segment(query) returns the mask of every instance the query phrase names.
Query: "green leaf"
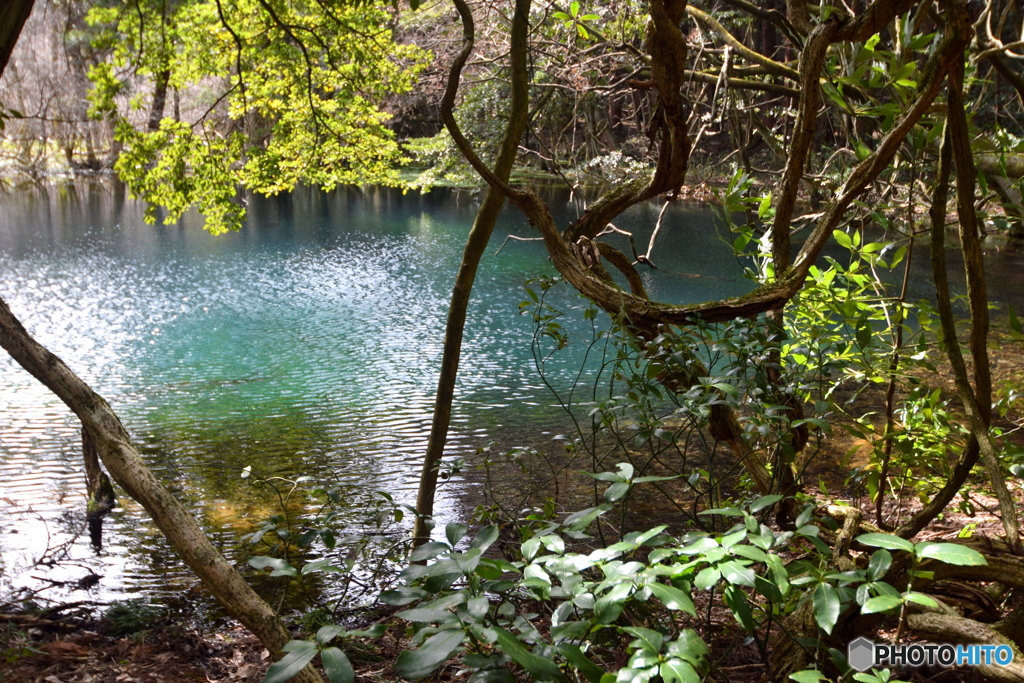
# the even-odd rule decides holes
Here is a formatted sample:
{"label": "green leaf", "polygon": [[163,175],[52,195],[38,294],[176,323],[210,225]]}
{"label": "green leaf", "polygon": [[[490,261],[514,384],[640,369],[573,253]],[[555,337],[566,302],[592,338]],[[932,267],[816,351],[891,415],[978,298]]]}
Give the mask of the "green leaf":
{"label": "green leaf", "polygon": [[497,525],[491,524],[480,529],[471,543],[471,547],[475,548],[479,548],[482,552],[487,550],[497,539],[499,535],[499,530]]}
{"label": "green leaf", "polygon": [[858,536],[855,540],[862,544],[867,546],[884,548],[892,550],[901,550],[909,552],[914,552],[915,548],[913,543],[894,535],[888,534],[870,533]]}
{"label": "green leaf", "polygon": [[945,563],[958,566],[973,566],[988,565],[985,557],[973,549],[959,544],[925,542],[917,544],[916,549],[919,557],[936,559]]}
{"label": "green leaf", "polygon": [[292,640],[285,646],[289,650],[281,659],[270,666],[262,683],[284,683],[298,674],[317,654],[317,644],[312,641],[300,641]]}
{"label": "green leaf", "polygon": [[417,608],[398,612],[397,617],[414,623],[443,622],[454,618],[451,608],[466,602],[467,596],[464,592],[458,592],[441,597]]}
{"label": "green leaf", "polygon": [[692,616],[696,616],[695,606],[690,596],[683,591],[677,588],[658,583],[651,583],[647,586],[656,597],[670,610],[680,610],[686,612]]}
{"label": "green leaf", "polygon": [[560,683],[567,683],[566,679],[554,661],[535,654],[526,649],[524,645],[509,632],[500,628],[494,628],[497,638],[498,648],[526,670],[536,679],[542,681],[556,680]]}
{"label": "green leaf", "polygon": [[612,506],[608,504],[603,504],[596,507],[585,509],[569,515],[564,521],[564,525],[571,530],[576,531],[581,531],[587,527],[593,520],[611,510]]}
{"label": "green leaf", "polygon": [[343,627],[335,625],[327,625],[320,628],[317,632],[315,638],[316,642],[321,645],[325,645],[339,635],[346,632]]}
{"label": "green leaf", "polygon": [[596,621],[601,624],[610,624],[617,620],[624,609],[626,598],[610,598],[606,596],[597,600],[594,605],[594,616]]}
{"label": "green leaf", "polygon": [[325,558],[304,564],[300,572],[303,576],[316,571],[323,571],[327,573],[343,573],[347,572],[347,569],[331,565],[332,560],[329,558]]}
{"label": "green leaf", "polygon": [[886,612],[900,606],[903,603],[900,597],[888,595],[878,595],[867,600],[861,608],[861,613],[866,614]]}
{"label": "green leaf", "polygon": [[755,577],[755,589],[760,593],[770,600],[777,603],[781,603],[785,597],[779,587],[772,581],[765,577],[759,575]]}
{"label": "green leaf", "polygon": [[455,629],[441,631],[430,637],[416,650],[405,650],[400,654],[395,662],[395,669],[406,678],[415,679],[421,678],[431,673],[441,664],[448,659],[464,640],[465,632]]}
{"label": "green leaf", "polygon": [[355,676],[352,666],[348,658],[343,651],[336,647],[329,647],[320,652],[324,670],[331,683],[353,683]]}
{"label": "green leaf", "polygon": [[433,541],[425,543],[414,550],[409,557],[409,562],[420,562],[431,559],[443,552],[450,550],[450,546],[442,542]]}
{"label": "green leaf", "polygon": [[558,651],[565,657],[566,661],[579,671],[586,678],[589,683],[599,683],[606,672],[586,656],[578,646],[566,643],[557,646]]}
{"label": "green leaf", "polygon": [[828,680],[828,678],[820,672],[816,670],[803,670],[790,674],[789,678],[800,683],[816,683],[823,680]]}
{"label": "green leaf", "polygon": [[929,607],[933,608],[938,606],[937,601],[927,595],[920,593],[911,591],[904,595],[904,599],[909,602],[914,602]]}
{"label": "green leaf", "polygon": [[664,643],[664,636],[659,632],[650,629],[639,627],[623,627],[623,630],[643,642],[642,647],[655,654],[660,652]]}
{"label": "green leaf", "polygon": [[735,585],[728,585],[723,592],[723,598],[728,607],[732,610],[734,616],[747,632],[751,634],[755,634],[756,626],[749,601],[744,591]]}
{"label": "green leaf", "polygon": [[572,17],[568,14],[564,12],[560,11],[555,11],[557,12],[553,12],[551,16],[556,19],[563,21],[572,21]]}
{"label": "green leaf", "polygon": [[498,668],[490,668],[475,672],[468,680],[468,683],[516,683],[516,679],[510,670],[504,667]]}
{"label": "green leaf", "polygon": [[[751,513],[756,513],[782,500],[783,496],[775,494],[760,497],[751,503],[748,507]],[[770,195],[765,198],[770,199]]]}
{"label": "green leaf", "polygon": [[664,683],[700,683],[701,677],[691,664],[683,660],[673,658],[662,663],[659,671]]}
{"label": "green leaf", "polygon": [[715,514],[727,516],[742,517],[744,513],[739,508],[733,507],[728,507],[724,508],[717,508],[704,511],[697,513],[700,515],[715,515]]}
{"label": "green leaf", "polygon": [[812,597],[815,619],[820,628],[830,635],[838,619],[840,612],[840,600],[839,595],[835,588],[829,584],[821,583],[816,587]]}
{"label": "green leaf", "polygon": [[629,491],[631,487],[631,482],[615,482],[604,492],[604,498],[609,502],[614,502],[625,496]]}
{"label": "green leaf", "polygon": [[419,588],[408,586],[402,586],[394,590],[385,591],[381,594],[379,599],[385,604],[396,606],[403,606],[430,597],[430,594]]}
{"label": "green leaf", "polygon": [[833,235],[837,243],[842,247],[850,250],[853,246],[851,237],[846,233],[840,230],[834,230]]}
{"label": "green leaf", "polygon": [[718,567],[726,581],[732,584],[753,587],[754,583],[755,572],[748,567],[744,566],[739,561],[727,561],[719,564]]}
{"label": "green leaf", "polygon": [[711,566],[700,571],[694,579],[694,586],[701,590],[710,590],[718,582],[721,577],[721,573],[717,567]]}
{"label": "green leaf", "polygon": [[696,632],[692,629],[685,629],[679,636],[677,640],[669,643],[667,649],[669,654],[678,657],[682,658],[688,661],[696,667],[703,667],[706,662],[706,656],[709,652],[708,647]]}
{"label": "green leaf", "polygon": [[445,531],[446,537],[451,546],[454,547],[466,535],[468,528],[466,524],[452,522],[446,525]]}
{"label": "green leaf", "polygon": [[270,576],[297,576],[298,572],[283,559],[264,556],[257,556],[249,559],[248,564],[256,569],[261,570],[268,568],[272,569]]}
{"label": "green leaf", "polygon": [[873,553],[869,562],[867,574],[867,578],[872,581],[876,581],[882,578],[891,566],[892,561],[892,557],[888,550],[880,549]]}

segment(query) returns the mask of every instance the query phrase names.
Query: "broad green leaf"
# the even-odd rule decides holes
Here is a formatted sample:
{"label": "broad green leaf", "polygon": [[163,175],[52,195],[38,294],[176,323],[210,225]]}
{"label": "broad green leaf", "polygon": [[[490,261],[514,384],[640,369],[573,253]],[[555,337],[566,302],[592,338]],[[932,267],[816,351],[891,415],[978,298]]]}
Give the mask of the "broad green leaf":
{"label": "broad green leaf", "polygon": [[769,561],[769,555],[762,550],[753,546],[743,545],[735,545],[730,548],[731,553],[753,561],[767,564]]}
{"label": "broad green leaf", "polygon": [[868,567],[867,576],[869,580],[874,581],[881,579],[890,568],[892,561],[892,557],[888,550],[884,549],[879,549],[872,554]]}
{"label": "broad green leaf", "polygon": [[465,637],[465,633],[457,629],[450,629],[441,631],[430,637],[417,650],[405,650],[400,654],[395,662],[395,669],[406,678],[415,679],[421,678],[431,673],[441,664],[448,659],[461,644]]}
{"label": "broad green leaf", "polygon": [[324,649],[321,654],[324,671],[331,683],[353,683],[355,679],[353,668],[348,658],[343,651],[336,647],[330,647]]}
{"label": "broad green leaf", "polygon": [[431,559],[444,552],[450,550],[450,546],[442,542],[433,541],[425,543],[414,550],[409,557],[409,562],[420,562]]}
{"label": "broad green leaf", "polygon": [[898,607],[903,603],[900,597],[888,595],[878,595],[867,600],[863,605],[861,609],[861,614],[866,614],[886,612]]}
{"label": "broad green leaf", "polygon": [[917,544],[916,549],[919,557],[936,559],[945,563],[958,566],[978,566],[987,564],[985,557],[975,550],[962,545],[951,543],[941,543],[925,542]]}
{"label": "broad green leaf", "polygon": [[594,605],[594,616],[596,621],[601,624],[610,624],[617,620],[624,608],[626,599],[622,598],[618,599],[610,598],[606,596],[598,599]]}
{"label": "broad green leaf", "polygon": [[[775,494],[760,497],[751,503],[748,507],[751,513],[756,513],[782,500],[783,496]],[[764,198],[770,200],[770,194]]]}
{"label": "broad green leaf", "polygon": [[270,666],[262,683],[283,683],[298,674],[317,654],[317,646],[315,642],[309,641],[293,641],[289,642],[286,647],[290,646],[289,650],[281,659]]}
{"label": "broad green leaf", "polygon": [[864,545],[895,550],[902,550],[908,552],[914,552],[914,544],[897,536],[889,534],[871,533],[858,536],[855,540]]}
{"label": "broad green leaf", "polygon": [[720,562],[718,567],[722,575],[729,583],[743,586],[754,587],[754,582],[755,572],[737,561],[731,561]]}
{"label": "broad green leaf", "polygon": [[815,619],[820,628],[827,633],[831,633],[838,619],[840,611],[840,600],[839,595],[835,588],[829,584],[821,583],[815,588],[812,598]]}
{"label": "broad green leaf", "polygon": [[629,491],[631,487],[631,482],[617,482],[610,485],[604,494],[604,498],[609,502],[614,502],[625,496]]}
{"label": "broad green leaf", "polygon": [[428,603],[423,604],[416,608],[400,612],[396,616],[407,621],[420,623],[429,622],[446,621],[452,617],[451,608],[460,605],[468,599],[465,592],[456,592],[439,598]]}
{"label": "broad green leaf", "polygon": [[642,642],[641,646],[655,654],[661,651],[662,646],[664,643],[664,636],[659,632],[650,629],[639,627],[623,627],[623,630],[636,638]]}
{"label": "broad green leaf", "polygon": [[700,683],[701,677],[690,663],[683,660],[674,658],[667,660],[661,664],[659,671],[661,677],[664,683]]}
{"label": "broad green leaf", "polygon": [[491,524],[480,529],[471,544],[471,547],[478,548],[483,552],[487,550],[497,539],[499,535],[499,530],[497,525]]}
{"label": "broad green leaf", "polygon": [[853,245],[851,237],[846,233],[840,230],[834,230],[833,235],[837,243],[842,247],[847,249],[851,249]]}
{"label": "broad green leaf", "polygon": [[256,569],[261,570],[268,568],[272,569],[270,576],[297,576],[298,572],[283,559],[264,556],[257,556],[249,559],[248,564]]}
{"label": "broad green leaf", "polygon": [[686,612],[692,616],[696,616],[695,607],[690,596],[683,591],[677,588],[658,583],[651,583],[646,586],[669,610],[680,610]]}
{"label": "broad green leaf", "polygon": [[346,631],[343,627],[335,625],[327,625],[320,628],[317,632],[315,638],[316,642],[321,645],[325,645],[339,635],[345,633]]}
{"label": "broad green leaf", "polygon": [[738,517],[742,517],[744,513],[738,508],[732,507],[711,509],[697,513],[700,515],[718,515]]}
{"label": "broad green leaf", "polygon": [[453,522],[446,525],[445,531],[446,537],[451,546],[455,546],[466,534],[468,530],[467,525]]}
{"label": "broad green leaf", "polygon": [[765,577],[759,575],[755,577],[755,589],[760,593],[773,602],[779,603],[783,601],[785,597],[779,587],[772,581]]}
{"label": "broad green leaf", "polygon": [[704,667],[706,655],[709,653],[708,647],[696,632],[692,629],[685,629],[676,640],[668,644],[667,650],[670,655],[683,658],[696,666]]}
{"label": "broad green leaf", "polygon": [[934,608],[938,606],[937,601],[927,595],[920,593],[911,591],[904,595],[904,599],[909,602],[914,602],[925,606]]}
{"label": "broad green leaf", "polygon": [[466,609],[473,618],[480,620],[487,615],[490,605],[489,601],[486,596],[478,596],[468,600]]}
{"label": "broad green leaf", "polygon": [[717,567],[711,566],[700,571],[694,579],[694,586],[701,590],[710,590],[718,582],[721,577],[721,573]]}
{"label": "broad green leaf", "polygon": [[344,573],[348,571],[347,568],[331,565],[332,560],[329,558],[323,558],[303,565],[300,573],[304,576],[315,571],[322,571],[326,573]]}
{"label": "broad green leaf", "polygon": [[578,646],[566,643],[558,645],[557,649],[574,668],[575,668],[587,679],[588,683],[600,683],[602,678],[607,673],[587,657]]}
{"label": "broad green leaf", "polygon": [[566,683],[566,679],[554,661],[531,652],[513,635],[504,629],[496,628],[498,648],[526,670],[536,679],[542,681],[556,680],[560,683]]}
{"label": "broad green leaf", "polygon": [[498,668],[490,668],[475,672],[468,680],[468,683],[516,683],[516,679],[513,673],[508,669],[503,666]]}
{"label": "broad green leaf", "polygon": [[423,590],[415,587],[407,586],[402,586],[397,589],[382,592],[379,599],[385,604],[396,606],[402,606],[430,597],[430,594]]}
{"label": "broad green leaf", "polygon": [[731,610],[735,618],[748,633],[754,634],[756,630],[756,623],[754,620],[749,600],[743,590],[735,585],[728,585],[723,592],[723,598],[726,604]]}
{"label": "broad green leaf", "polygon": [[565,552],[565,541],[558,535],[551,534],[540,537],[540,540],[545,548],[554,553],[561,554]]}
{"label": "broad green leaf", "polygon": [[816,683],[823,680],[828,680],[828,678],[820,672],[816,670],[803,670],[790,674],[789,678],[800,683]]}
{"label": "broad green leaf", "polygon": [[603,504],[596,507],[585,509],[569,515],[564,521],[564,525],[570,529],[576,531],[580,531],[584,529],[599,516],[613,509],[611,505],[607,504]]}

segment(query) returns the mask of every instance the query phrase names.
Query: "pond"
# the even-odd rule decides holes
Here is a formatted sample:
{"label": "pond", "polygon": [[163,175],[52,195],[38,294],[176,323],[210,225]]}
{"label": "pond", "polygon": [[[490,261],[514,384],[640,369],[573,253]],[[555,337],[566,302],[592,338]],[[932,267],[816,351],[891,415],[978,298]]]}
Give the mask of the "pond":
{"label": "pond", "polygon": [[[273,496],[240,477],[245,466],[263,478],[308,476],[340,485],[354,526],[380,490],[411,505],[428,434],[450,289],[479,196],[445,189],[421,195],[373,187],[321,192],[307,189],[276,198],[248,198],[249,219],[240,232],[211,237],[194,214],[171,226],[144,224],[142,204],[128,199],[116,184],[98,181],[23,188],[5,193],[0,204],[0,293],[27,328],[111,403],[158,475],[173,486],[220,545],[242,562],[248,552],[237,540],[275,511]],[[63,560],[46,578],[73,582],[90,573],[102,576],[90,599],[111,600],[131,593],[150,598],[180,593],[195,583],[143,510],[126,498],[105,524],[103,548],[95,550],[82,530],[85,490],[77,420],[57,399],[4,355],[0,359],[0,475],[5,509],[0,517],[0,582],[38,586],[38,558]],[[518,312],[526,280],[555,274],[539,242],[505,239],[536,236],[517,211],[506,209],[481,267],[473,296],[446,456],[474,460],[478,449],[493,441],[501,448],[549,441],[567,420],[533,363],[533,321]],[[654,299],[694,302],[747,292],[751,287],[706,207],[678,205],[667,210],[652,258],[666,273],[643,273]],[[465,519],[479,501],[480,478],[471,467],[438,494],[437,513],[442,521]],[[633,208],[616,225],[634,233],[642,254],[662,205],[654,202]],[[579,371],[584,349],[571,347],[547,364],[545,380],[557,388],[569,386]],[[563,226],[582,209],[568,194],[551,191],[547,197]],[[565,308],[582,304],[566,294],[556,301]]]}

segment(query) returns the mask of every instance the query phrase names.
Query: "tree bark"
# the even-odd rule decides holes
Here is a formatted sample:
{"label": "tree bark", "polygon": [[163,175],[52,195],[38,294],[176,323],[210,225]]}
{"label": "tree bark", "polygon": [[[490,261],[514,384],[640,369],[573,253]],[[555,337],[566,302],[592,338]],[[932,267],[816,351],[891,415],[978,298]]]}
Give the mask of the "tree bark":
{"label": "tree bark", "polygon": [[[958,389],[966,411],[993,489],[999,502],[1003,526],[1009,542],[1016,547],[1019,543],[1019,524],[1014,502],[1003,477],[997,451],[989,429],[991,413],[991,383],[987,345],[989,324],[987,291],[984,276],[984,264],[979,242],[979,233],[974,205],[976,174],[971,154],[970,140],[963,98],[964,65],[962,59],[950,69],[947,126],[953,162],[957,171],[957,213],[966,274],[971,321],[970,343],[974,372],[974,387],[972,392],[964,369],[955,368]],[[948,354],[953,349],[959,350],[955,329],[944,318],[943,330]],[[965,3],[949,0],[949,15],[961,10],[966,16]]]}
{"label": "tree bark", "polygon": [[[437,467],[442,457],[448,433],[468,305],[477,270],[504,201],[504,194],[496,187],[490,184],[467,240],[453,290],[446,326],[444,345],[430,435],[423,463],[417,497],[417,517],[413,534],[417,546],[429,540],[428,518],[432,515],[438,475]],[[526,128],[529,110],[526,58],[530,0],[516,0],[510,39],[510,53],[512,77],[512,93],[509,112],[509,119],[494,167],[494,175],[504,183],[508,182],[522,136]],[[474,25],[470,8],[461,0],[455,0],[464,29],[463,47],[456,64],[452,68],[441,109],[444,122],[452,136],[462,136],[454,115],[454,105],[462,67],[472,51],[474,40]]]}
{"label": "tree bark", "polygon": [[170,69],[165,69],[156,74],[156,78],[150,114],[148,120],[147,129],[151,132],[158,130],[165,110],[170,76]]}
{"label": "tree bark", "polygon": [[112,509],[116,503],[115,494],[109,478],[101,468],[98,451],[93,438],[88,429],[83,426],[82,431],[82,444],[88,496],[87,511],[87,518],[99,518]]}
{"label": "tree bark", "polygon": [[[229,613],[256,635],[276,659],[282,657],[282,647],[292,639],[272,609],[261,599],[236,570],[211,543],[198,524],[179,500],[172,495],[146,466],[124,427],[108,403],[66,366],[64,362],[33,339],[13,314],[5,302],[0,298],[0,345],[26,370],[58,396],[78,417],[94,443],[98,456],[117,484],[144,507],[186,563]],[[304,683],[315,683],[321,680],[315,670],[308,666],[294,680]]]}
{"label": "tree bark", "polygon": [[34,0],[7,0],[0,4],[0,74],[2,74],[7,65],[11,53],[24,25],[32,11]]}

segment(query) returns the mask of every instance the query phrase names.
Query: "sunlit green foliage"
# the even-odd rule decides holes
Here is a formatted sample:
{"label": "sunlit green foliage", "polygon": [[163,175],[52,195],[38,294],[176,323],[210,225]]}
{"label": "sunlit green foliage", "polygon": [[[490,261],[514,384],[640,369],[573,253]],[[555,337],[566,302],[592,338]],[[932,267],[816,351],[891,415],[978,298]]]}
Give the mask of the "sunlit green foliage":
{"label": "sunlit green foliage", "polygon": [[[115,169],[134,194],[152,203],[147,219],[156,220],[155,206],[166,210],[165,220],[172,222],[193,205],[205,214],[207,229],[215,233],[240,226],[245,206],[234,198],[236,187],[269,195],[293,189],[299,182],[330,189],[339,184],[369,182],[396,185],[401,154],[381,105],[387,95],[408,90],[426,55],[422,49],[395,44],[388,26],[391,16],[383,5],[245,0],[196,0],[168,6],[166,17],[142,1],[137,9],[125,7],[92,10],[89,21],[109,28],[102,38],[114,46],[113,61],[93,71],[92,115],[113,117],[117,123],[116,138],[124,147]],[[167,68],[171,89],[202,91],[210,105],[193,121],[164,118],[157,131],[140,127],[137,112],[149,97],[132,97],[125,108],[120,97],[125,76],[131,71],[144,76],[155,74]]]}

